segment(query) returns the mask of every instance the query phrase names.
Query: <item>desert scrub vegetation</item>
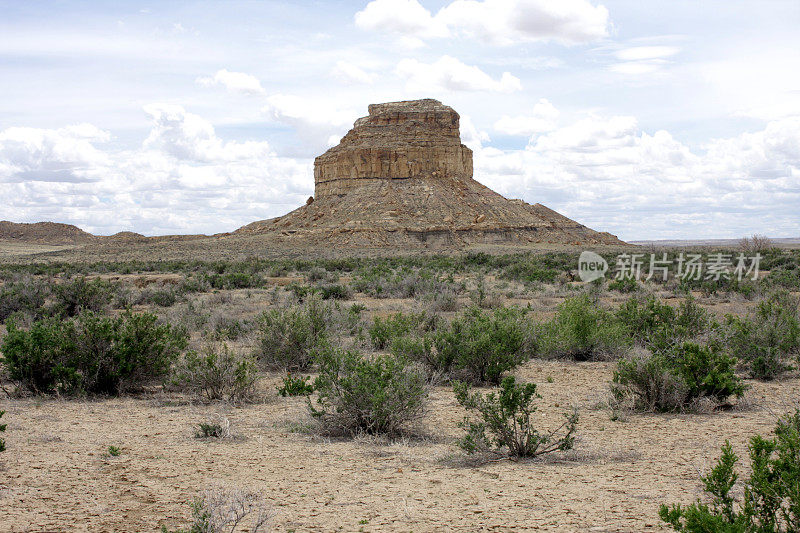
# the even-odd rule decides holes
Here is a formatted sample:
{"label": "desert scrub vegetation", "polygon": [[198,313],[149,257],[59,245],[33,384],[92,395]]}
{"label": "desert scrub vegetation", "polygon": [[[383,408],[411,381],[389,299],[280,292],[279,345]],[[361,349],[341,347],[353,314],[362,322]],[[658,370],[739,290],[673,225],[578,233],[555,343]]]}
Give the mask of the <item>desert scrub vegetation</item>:
{"label": "desert scrub vegetation", "polygon": [[352,292],[348,286],[336,283],[321,283],[317,285],[304,285],[297,283],[291,283],[288,288],[299,302],[303,302],[308,296],[316,295],[323,300],[349,300],[352,296]]}
{"label": "desert scrub vegetation", "polygon": [[661,353],[640,352],[619,360],[611,381],[611,392],[616,405],[626,405],[636,410],[663,412],[677,411],[690,408],[700,399],[707,398],[717,402],[724,402],[731,396],[741,397],[747,388],[735,372],[736,360],[714,344],[702,345],[690,342],[685,342]]}
{"label": "desert scrub vegetation", "polygon": [[759,435],[753,436],[750,440],[748,448],[751,468],[749,477],[744,481],[743,491],[735,489],[739,476],[736,471],[737,457],[728,441],[722,446],[720,459],[708,474],[701,478],[710,503],[698,501],[687,506],[662,504],[659,510],[659,517],[677,531],[689,533],[723,532],[738,533],[763,532],[800,532],[800,409],[778,420],[773,437],[766,439]]}
{"label": "desert scrub vegetation", "polygon": [[232,437],[229,419],[223,417],[217,422],[201,422],[197,424],[195,431],[195,438],[202,439],[228,439]]}
{"label": "desert scrub vegetation", "polygon": [[725,319],[722,336],[727,347],[746,369],[750,376],[756,379],[773,379],[792,368],[788,361],[797,358],[800,353],[800,311],[798,299],[787,291],[783,290],[774,292],[758,303],[754,311],[747,316],[741,317],[728,315]]}
{"label": "desert scrub vegetation", "polygon": [[369,268],[359,269],[354,275],[351,285],[352,290],[378,298],[422,298],[447,291],[457,293],[463,291],[463,286],[454,282],[451,276],[443,277],[435,269],[404,266],[394,269],[386,265],[378,265]]}
{"label": "desert scrub vegetation", "polygon": [[503,453],[514,458],[534,457],[552,452],[570,450],[573,446],[578,420],[577,410],[565,414],[565,421],[554,429],[547,431],[537,429],[532,418],[537,409],[534,402],[542,397],[536,392],[536,385],[532,383],[517,383],[513,375],[503,379],[497,392],[492,391],[484,395],[479,392],[472,392],[468,384],[461,382],[454,383],[454,390],[457,402],[470,413],[477,413],[477,419],[468,416],[459,424],[466,432],[465,436],[458,441],[458,445],[468,453],[484,452]]}
{"label": "desert scrub vegetation", "polygon": [[560,304],[553,319],[541,325],[537,353],[545,357],[564,357],[580,361],[602,360],[619,354],[630,343],[623,326],[610,311],[603,308],[596,299],[587,294],[581,294],[566,300]]}
{"label": "desert scrub vegetation", "polygon": [[49,318],[37,321],[27,330],[18,328],[12,320],[1,343],[2,359],[11,380],[33,393],[92,394],[118,394],[121,390],[140,386],[150,379],[166,375],[178,354],[186,348],[188,335],[182,330],[166,324],[159,324],[156,315],[126,312],[117,317],[102,317],[88,310],[71,319]]}
{"label": "desert scrub vegetation", "polygon": [[354,435],[360,433],[398,435],[412,422],[421,417],[428,398],[429,386],[425,370],[419,365],[390,355],[378,354],[370,356],[325,345],[316,355],[319,366],[319,373],[314,383],[314,387],[318,394],[315,400],[308,399],[308,407],[311,415],[319,421],[321,429],[326,433]]}
{"label": "desert scrub vegetation", "polygon": [[493,257],[473,257],[472,261],[479,262],[487,267],[499,269],[501,278],[508,280],[519,281],[525,283],[552,283],[561,275],[570,271],[574,266],[574,257],[563,253],[541,254],[525,253]]}
{"label": "desert scrub vegetation", "polygon": [[294,396],[308,396],[314,392],[314,384],[311,380],[311,376],[298,376],[296,377],[289,373],[283,378],[282,383],[277,389],[278,394],[283,397]]}
{"label": "desert scrub vegetation", "polygon": [[24,275],[11,282],[4,285],[0,291],[0,324],[13,315],[22,314],[32,320],[45,317],[73,317],[85,310],[101,312],[110,304],[118,287],[112,283],[98,279],[89,281],[82,276],[60,282],[53,279],[35,278],[28,275]]}
{"label": "desert scrub vegetation", "polygon": [[619,279],[615,279],[609,282],[607,286],[609,290],[615,291],[623,293],[632,293],[638,291],[640,287],[638,282],[634,278],[628,277]]}
{"label": "desert scrub vegetation", "polygon": [[375,349],[382,350],[390,346],[395,339],[405,337],[411,335],[421,335],[429,332],[436,328],[437,320],[437,316],[423,313],[395,313],[383,318],[379,317],[375,317],[372,324],[368,327],[367,331],[372,345]]}
{"label": "desert scrub vegetation", "polygon": [[434,339],[436,354],[430,361],[436,370],[453,373],[457,376],[475,383],[499,383],[503,373],[511,370],[531,356],[535,350],[535,341],[532,325],[527,319],[525,310],[516,308],[500,308],[490,312],[473,307],[454,319],[449,325],[438,327]]}
{"label": "desert scrub vegetation", "polygon": [[313,351],[321,344],[327,341],[332,333],[332,309],[319,298],[311,297],[301,304],[280,309],[272,309],[265,312],[259,317],[258,342],[255,355],[268,368],[292,371],[308,369],[314,362]]}
{"label": "desert scrub vegetation", "polygon": [[654,352],[662,352],[680,343],[706,335],[715,327],[715,323],[707,311],[698,305],[692,297],[684,298],[676,309],[660,301],[653,295],[642,298],[634,296],[625,301],[617,310],[615,315],[626,334],[636,345],[644,347]]}
{"label": "desert scrub vegetation", "polygon": [[111,303],[115,289],[115,285],[101,279],[88,280],[83,275],[74,279],[53,285],[53,295],[54,301],[51,308],[46,314],[50,316],[57,316],[73,317],[86,310],[96,312],[101,312]]}
{"label": "desert scrub vegetation", "polygon": [[5,323],[8,318],[17,313],[23,313],[32,317],[36,317],[45,303],[46,299],[50,294],[50,287],[43,280],[35,278],[29,275],[23,275],[11,282],[5,284],[0,291],[0,323]]}
{"label": "desert scrub vegetation", "polygon": [[187,351],[173,369],[172,384],[189,391],[198,397],[208,401],[223,400],[236,404],[255,400],[256,396],[255,384],[258,378],[256,362],[252,356],[231,348],[225,343],[214,344],[210,343],[201,348],[199,353],[193,350]]}
{"label": "desert scrub vegetation", "polygon": [[269,531],[273,514],[268,504],[260,494],[233,488],[220,487],[206,490],[203,495],[195,499],[191,506],[191,519],[188,527],[170,531],[165,525],[161,529],[161,533],[235,533],[239,531],[247,531],[251,533],[265,533]]}

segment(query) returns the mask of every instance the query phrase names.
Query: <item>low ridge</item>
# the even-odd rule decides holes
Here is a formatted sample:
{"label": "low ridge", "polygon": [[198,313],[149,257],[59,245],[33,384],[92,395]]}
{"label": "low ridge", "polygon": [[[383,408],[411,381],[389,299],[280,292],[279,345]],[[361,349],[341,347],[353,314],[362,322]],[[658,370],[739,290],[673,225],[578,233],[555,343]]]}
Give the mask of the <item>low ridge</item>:
{"label": "low ridge", "polygon": [[82,244],[92,242],[97,238],[73,225],[61,223],[49,222],[25,223],[16,223],[8,221],[0,221],[0,240],[16,241],[41,244]]}

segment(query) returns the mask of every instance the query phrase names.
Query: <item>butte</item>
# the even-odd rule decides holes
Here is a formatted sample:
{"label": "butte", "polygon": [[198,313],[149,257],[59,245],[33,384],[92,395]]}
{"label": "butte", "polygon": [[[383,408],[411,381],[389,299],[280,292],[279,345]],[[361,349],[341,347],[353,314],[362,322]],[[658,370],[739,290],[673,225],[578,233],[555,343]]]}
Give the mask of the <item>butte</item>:
{"label": "butte", "polygon": [[285,244],[298,243],[353,247],[459,247],[476,244],[521,244],[549,243],[575,245],[616,245],[624,243],[611,234],[592,230],[538,203],[532,205],[520,200],[509,200],[473,179],[473,153],[460,140],[459,115],[455,110],[433,99],[370,104],[368,116],[358,119],[340,143],[314,160],[315,195],[305,205],[281,217],[252,223],[237,230],[236,234],[267,234]]}

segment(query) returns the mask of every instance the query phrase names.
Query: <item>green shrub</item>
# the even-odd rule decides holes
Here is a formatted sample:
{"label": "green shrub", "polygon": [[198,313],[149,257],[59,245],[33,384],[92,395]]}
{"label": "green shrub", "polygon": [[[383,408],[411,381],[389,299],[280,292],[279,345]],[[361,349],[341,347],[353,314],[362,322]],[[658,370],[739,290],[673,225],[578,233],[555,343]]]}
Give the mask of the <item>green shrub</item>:
{"label": "green shrub", "polygon": [[565,420],[562,425],[551,431],[541,432],[535,428],[532,416],[537,409],[533,401],[542,397],[536,393],[536,385],[531,383],[516,383],[514,376],[504,378],[497,393],[491,392],[484,396],[479,392],[471,393],[468,384],[458,382],[453,386],[457,401],[469,412],[474,410],[480,418],[476,421],[466,417],[460,425],[467,433],[459,442],[459,446],[470,454],[478,451],[503,450],[511,457],[532,457],[560,450],[568,450],[573,447],[578,418],[577,412],[565,414]]}
{"label": "green shrub", "polygon": [[318,292],[323,300],[328,300],[332,299],[337,300],[348,300],[352,297],[351,292],[347,286],[339,284],[323,284],[318,287]]}
{"label": "green shrub", "polygon": [[762,268],[770,270],[768,274],[763,280],[763,284],[772,288],[780,288],[792,291],[796,291],[800,290],[800,268],[794,263],[789,263],[773,269],[768,266]]}
{"label": "green shrub", "polygon": [[623,293],[630,293],[638,291],[639,286],[636,279],[632,277],[625,277],[621,279],[614,279],[608,283],[608,289],[616,291]]}
{"label": "green shrub", "polygon": [[[2,438],[0,438],[0,452],[1,452],[5,451],[6,447],[5,440]],[[5,433],[7,426],[7,424],[3,423],[4,424],[0,424],[0,433]],[[2,418],[5,413],[5,411],[0,411],[0,418]]]}
{"label": "green shrub", "polygon": [[283,309],[276,309],[265,312],[259,319],[259,337],[256,357],[270,368],[286,370],[306,370],[313,362],[312,351],[329,337],[330,333],[331,308],[325,304],[318,298],[310,298],[301,305]]}
{"label": "green shrub", "polygon": [[743,495],[738,501],[733,490],[738,479],[735,467],[738,459],[728,441],[722,447],[722,454],[715,466],[708,475],[702,477],[705,492],[710,496],[710,505],[699,501],[685,507],[678,505],[661,505],[659,512],[661,519],[678,531],[689,533],[733,532],[795,532],[800,530],[800,410],[779,420],[775,429],[775,438],[765,439],[758,435],[752,437],[748,447],[751,465],[750,477],[745,481]]}
{"label": "green shrub", "polygon": [[368,334],[374,348],[381,350],[387,348],[393,339],[405,336],[420,328],[426,318],[425,313],[415,314],[410,314],[396,313],[383,318],[379,317],[375,317],[372,324],[368,329]]}
{"label": "green shrub", "polygon": [[47,297],[50,292],[49,287],[43,282],[30,277],[25,277],[15,282],[4,285],[0,291],[0,323],[4,323],[13,313],[23,312],[36,316],[44,305]]}
{"label": "green shrub", "polygon": [[528,358],[534,351],[533,329],[525,317],[525,311],[513,308],[502,308],[489,313],[476,308],[471,308],[450,323],[448,327],[443,327],[438,330],[435,337],[435,344],[437,352],[436,362],[437,370],[459,370],[465,372],[467,378],[476,383],[499,383],[503,373],[512,369]]}
{"label": "green shrub", "polygon": [[543,282],[550,283],[554,282],[563,269],[553,268],[546,264],[541,263],[539,258],[530,258],[530,259],[512,263],[505,267],[502,271],[501,276],[505,279],[521,281],[529,283]]}
{"label": "green shrub", "polygon": [[407,336],[394,338],[391,343],[390,351],[395,357],[402,358],[422,363],[436,369],[438,366],[436,355],[433,349],[433,339],[428,335],[423,336]]}
{"label": "green shrub", "polygon": [[263,286],[265,282],[261,276],[245,272],[228,272],[224,273],[214,273],[210,274],[206,273],[202,278],[202,282],[207,284],[212,288],[218,290],[228,290],[250,288],[259,288]]}
{"label": "green shrub", "polygon": [[117,457],[121,455],[121,451],[119,447],[111,445],[110,444],[107,448],[107,452],[110,457]]}
{"label": "green shrub", "polygon": [[687,405],[687,386],[664,357],[645,352],[618,361],[611,383],[611,391],[616,402],[620,403],[628,400],[632,402],[632,408],[639,411],[658,412],[668,412],[682,410]]}
{"label": "green shrub", "polygon": [[91,312],[85,312],[75,319],[47,319],[35,322],[29,331],[18,329],[12,321],[2,342],[3,361],[8,369],[10,378],[35,393],[61,392],[67,394],[93,393],[98,394],[118,394],[122,388],[140,385],[146,380],[166,374],[171,364],[187,344],[187,333],[167,325],[158,325],[156,315],[127,312],[117,318],[101,317]]}
{"label": "green shrub", "polygon": [[712,344],[705,346],[690,342],[686,342],[672,351],[668,360],[687,386],[689,401],[702,397],[710,397],[722,402],[732,395],[739,397],[744,393],[745,387],[740,378],[736,377],[735,370],[736,360]]}
{"label": "green shrub", "polygon": [[546,357],[568,357],[579,361],[598,360],[618,352],[628,343],[623,325],[609,312],[603,309],[587,293],[566,300],[559,306],[555,317],[543,325],[538,352]]}
{"label": "green shrub", "polygon": [[198,424],[195,433],[195,438],[230,438],[231,435],[230,430],[230,423],[226,417],[220,422],[202,422]]}
{"label": "green shrub", "polygon": [[746,366],[751,377],[758,379],[773,379],[792,367],[785,363],[787,358],[797,356],[800,351],[800,321],[798,307],[798,300],[786,291],[778,291],[759,303],[754,313],[747,317],[726,316],[725,325],[725,342],[730,352]]}
{"label": "green shrub", "polygon": [[176,303],[178,299],[178,294],[174,288],[161,288],[159,289],[149,289],[142,292],[140,299],[141,303],[147,303],[159,306],[160,307],[170,307]]}
{"label": "green shrub", "polygon": [[661,302],[653,295],[646,298],[633,297],[623,303],[616,312],[616,318],[635,343],[645,347],[656,353],[666,352],[685,341],[704,334],[712,328],[713,323],[707,311],[700,307],[692,297],[684,298],[676,309]]}
{"label": "green shrub", "polygon": [[617,401],[631,400],[634,409],[652,411],[675,411],[688,407],[699,398],[711,398],[721,403],[733,395],[740,397],[745,391],[745,386],[735,373],[735,359],[713,345],[704,346],[694,343],[686,342],[666,353],[640,355],[619,361],[613,376],[611,386],[612,393]]}
{"label": "green shrub", "polygon": [[675,309],[669,305],[661,302],[654,295],[643,298],[634,296],[624,302],[615,313],[617,318],[631,338],[638,344],[648,346],[652,337],[660,331],[673,328],[675,324],[677,314]]}
{"label": "green shrub", "polygon": [[301,376],[295,377],[288,373],[283,379],[283,385],[277,388],[278,394],[283,397],[292,396],[308,396],[314,392],[314,384],[310,382],[311,378],[310,376]]}
{"label": "green shrub", "polygon": [[311,414],[320,421],[322,428],[327,432],[353,434],[360,433],[396,435],[410,422],[421,416],[428,396],[428,389],[425,372],[420,366],[412,364],[405,360],[385,355],[378,355],[368,358],[356,352],[327,347],[318,351],[319,374],[313,385],[319,394],[315,405],[309,400],[308,404]]}
{"label": "green shrub", "polygon": [[186,389],[207,400],[225,400],[235,403],[245,402],[253,399],[255,395],[255,384],[258,376],[255,361],[250,357],[232,350],[225,343],[217,347],[210,345],[205,346],[199,355],[196,351],[188,351],[173,372],[173,382],[177,385]]}
{"label": "green shrub", "polygon": [[435,272],[425,269],[403,267],[396,271],[384,265],[359,270],[354,276],[351,286],[355,291],[365,293],[378,298],[414,298],[453,290],[453,283],[448,280],[440,279]]}
{"label": "green shrub", "polygon": [[49,314],[73,317],[85,310],[96,312],[100,312],[112,301],[114,293],[114,285],[99,278],[89,281],[84,277],[79,277],[73,280],[54,285],[53,290],[55,300]]}
{"label": "green shrub", "polygon": [[352,295],[350,290],[347,286],[339,284],[332,284],[326,283],[316,286],[303,285],[296,283],[292,283],[287,288],[294,294],[297,299],[301,303],[311,295],[317,295],[323,300],[346,300],[350,299]]}

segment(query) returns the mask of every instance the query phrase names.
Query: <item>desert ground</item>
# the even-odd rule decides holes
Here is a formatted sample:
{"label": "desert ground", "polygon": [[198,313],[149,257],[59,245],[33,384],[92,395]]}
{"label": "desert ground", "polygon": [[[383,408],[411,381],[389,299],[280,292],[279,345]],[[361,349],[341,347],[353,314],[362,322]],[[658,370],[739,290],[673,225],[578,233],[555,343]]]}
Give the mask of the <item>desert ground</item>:
{"label": "desert ground", "polygon": [[[409,423],[401,435],[330,436],[315,427],[304,397],[283,397],[276,394],[286,372],[259,366],[254,396],[246,402],[210,401],[159,379],[117,396],[32,394],[6,375],[0,397],[7,449],[0,454],[0,498],[2,531],[150,531],[187,526],[191,518],[191,502],[209,488],[231,487],[259,493],[271,511],[273,531],[667,531],[657,514],[661,503],[688,503],[703,497],[701,475],[713,465],[725,440],[729,440],[747,470],[747,442],[754,434],[769,435],[778,417],[798,407],[800,376],[792,369],[769,381],[752,379],[741,368],[736,371],[748,388],[743,397],[720,405],[709,402],[668,414],[614,408],[609,389],[618,356],[579,362],[562,357],[532,357],[509,372],[519,380],[536,384],[541,395],[535,415],[536,427],[557,427],[566,408],[577,407],[580,419],[573,449],[529,459],[469,455],[455,444],[464,432],[458,425],[465,415],[445,375],[433,380],[423,416]],[[361,309],[347,331],[337,330],[337,343],[375,353],[364,333],[376,317],[422,311],[450,320],[472,306],[486,310],[516,306],[538,323],[550,321],[564,301],[591,289],[569,276],[571,253],[563,253],[554,267],[549,253],[512,256],[507,264],[463,260],[454,266],[435,257],[401,260],[275,261],[258,262],[244,288],[217,284],[234,262],[107,262],[76,261],[75,250],[47,251],[33,257],[5,251],[0,289],[36,282],[57,287],[83,276],[91,283],[102,283],[112,293],[98,312],[117,317],[125,306],[135,312],[152,312],[165,322],[186,326],[192,347],[224,342],[243,354],[251,354],[259,342],[258,317],[266,311],[301,305],[301,287],[345,286],[345,296],[324,302],[340,310],[357,305]],[[613,311],[633,296],[653,295],[674,307],[689,295],[713,317],[747,316],[772,289],[770,273],[798,261],[797,251],[772,251],[774,268],[763,273],[754,290],[744,293],[730,287],[699,287],[682,294],[674,285],[646,281],[627,293],[604,286],[594,292],[596,305]],[[549,265],[558,275],[533,281],[506,265]],[[424,286],[411,297],[389,291],[397,272]],[[225,438],[197,438],[197,424],[212,421],[230,428]],[[377,276],[386,293],[376,295],[366,275]],[[437,292],[452,291],[448,305],[437,307]],[[427,271],[445,285],[425,286]],[[188,290],[190,279],[207,282]],[[796,298],[800,289],[788,288]]]}

